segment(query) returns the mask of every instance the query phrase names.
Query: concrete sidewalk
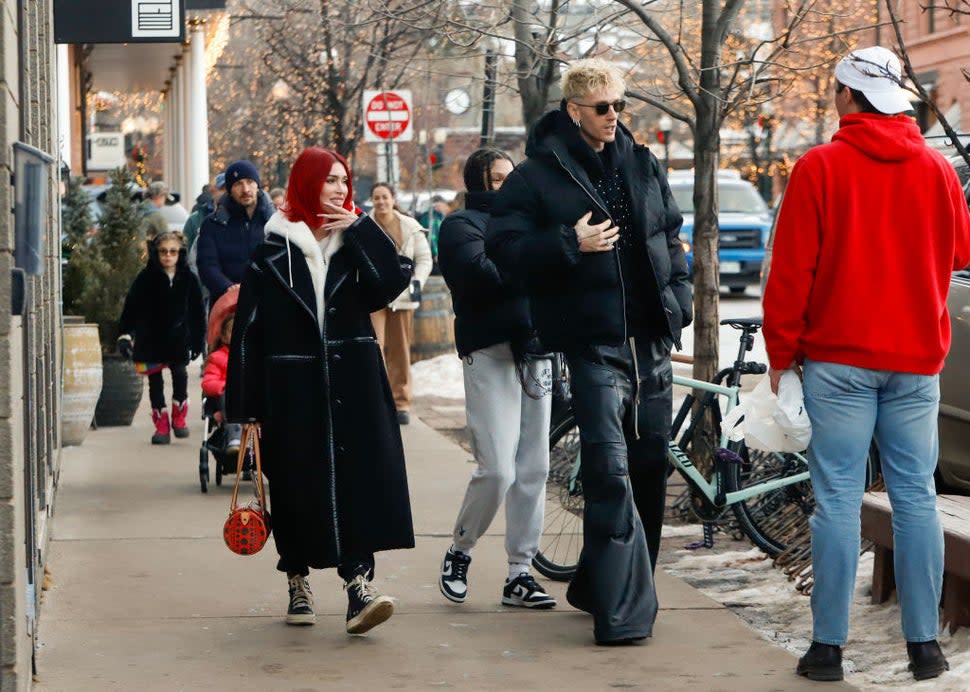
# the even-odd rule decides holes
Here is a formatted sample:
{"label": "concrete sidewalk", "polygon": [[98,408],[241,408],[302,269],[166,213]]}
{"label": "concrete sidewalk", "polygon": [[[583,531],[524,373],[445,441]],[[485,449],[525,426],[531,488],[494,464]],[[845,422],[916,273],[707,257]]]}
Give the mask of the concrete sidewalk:
{"label": "concrete sidewalk", "polygon": [[418,548],[378,554],[377,577],[380,588],[398,599],[394,618],[365,637],[350,637],[344,631],[346,599],[334,570],[310,574],[318,618],[314,628],[289,628],[282,622],[287,600],[285,577],[276,572],[273,546],[250,558],[235,556],[223,545],[221,530],[228,508],[232,477],[201,495],[197,478],[200,425],[193,412],[192,438],[152,448],[147,400],[132,427],[93,430],[82,446],[64,450],[50,555],[52,586],[46,593],[39,626],[40,648],[36,689],[48,691],[169,690],[288,690],[401,689],[596,690],[620,687],[660,690],[808,690],[817,686],[794,675],[795,658],[760,638],[726,609],[674,577],[657,572],[661,609],[653,638],[640,647],[604,648],[592,645],[592,619],[564,603],[565,584],[545,582],[561,604],[554,611],[530,612],[500,606],[501,586],[506,570],[503,543],[504,523],[500,518],[474,552],[468,602],[461,606],[449,603],[437,592],[437,571],[471,467],[466,453],[420,421],[403,428]]}

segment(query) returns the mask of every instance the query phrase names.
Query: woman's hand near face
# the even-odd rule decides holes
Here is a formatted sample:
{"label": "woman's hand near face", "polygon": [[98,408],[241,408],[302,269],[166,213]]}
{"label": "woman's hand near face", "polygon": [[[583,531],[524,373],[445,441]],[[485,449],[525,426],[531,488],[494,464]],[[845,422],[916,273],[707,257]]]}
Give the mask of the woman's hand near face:
{"label": "woman's hand near face", "polygon": [[358,218],[356,214],[352,211],[347,210],[342,207],[326,202],[322,202],[322,207],[325,213],[322,216],[324,222],[321,228],[327,232],[331,232],[339,230],[344,230],[354,223]]}

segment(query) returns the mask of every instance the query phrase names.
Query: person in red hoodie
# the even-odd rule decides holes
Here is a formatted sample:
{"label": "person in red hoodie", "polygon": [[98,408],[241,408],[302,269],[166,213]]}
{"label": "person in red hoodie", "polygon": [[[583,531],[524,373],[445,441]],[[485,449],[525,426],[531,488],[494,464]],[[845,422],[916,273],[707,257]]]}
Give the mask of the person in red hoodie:
{"label": "person in red hoodie", "polygon": [[224,448],[227,454],[232,455],[239,451],[242,430],[241,425],[225,423],[225,405],[224,396],[227,375],[229,355],[229,345],[234,322],[234,313],[230,313],[223,319],[220,329],[219,335],[208,358],[203,372],[202,385],[203,394],[210,400],[218,403],[218,410],[214,411],[213,417],[217,424],[222,425],[225,442]]}
{"label": "person in red hoodie", "polygon": [[938,454],[939,375],[951,342],[946,300],[951,272],[970,264],[970,214],[955,172],[942,155],[926,146],[900,83],[900,60],[884,47],[855,50],[837,64],[834,99],[841,122],[830,143],[810,149],[794,166],[777,223],[772,265],[764,295],[764,330],[774,391],[785,369],[802,368],[805,406],[813,426],[808,462],[817,505],[811,519],[814,585],[812,590],[813,642],[795,672],[814,680],[842,680],[842,648],[848,636],[849,614],[860,550],[860,511],[865,481],[865,457],[874,437],[893,509],[897,586],[910,669],[917,680],[936,677],[949,667],[936,639],[943,570],[943,538],[937,511],[933,476]]}

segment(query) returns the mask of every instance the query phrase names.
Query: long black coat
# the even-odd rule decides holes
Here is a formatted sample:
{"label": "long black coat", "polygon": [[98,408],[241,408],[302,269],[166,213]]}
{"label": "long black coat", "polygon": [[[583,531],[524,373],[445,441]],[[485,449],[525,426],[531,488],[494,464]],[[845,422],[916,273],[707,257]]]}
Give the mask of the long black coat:
{"label": "long black coat", "polygon": [[691,288],[686,260],[679,236],[682,218],[655,156],[643,145],[636,144],[627,129],[618,124],[615,145],[631,205],[634,242],[644,246],[649,263],[639,277],[622,276],[618,252],[580,253],[573,225],[587,212],[594,212],[590,223],[597,223],[610,216],[607,204],[597,192],[586,170],[572,154],[562,133],[565,114],[558,110],[545,114],[532,131],[526,150],[528,159],[517,167],[505,181],[492,208],[486,239],[487,253],[501,269],[527,282],[534,323],[545,346],[553,350],[566,350],[585,345],[619,345],[627,339],[624,283],[637,279],[654,281],[657,289],[647,292],[653,304],[645,305],[652,325],[679,347],[681,332],[692,320]]}
{"label": "long black coat", "polygon": [[439,233],[438,248],[438,261],[443,277],[451,292],[455,317],[455,338],[459,356],[463,357],[477,350],[499,343],[512,341],[526,342],[533,334],[528,302],[521,284],[516,284],[502,275],[485,251],[485,234],[490,208],[497,194],[492,191],[482,192],[467,192],[466,209],[448,215],[442,223]]}
{"label": "long black coat", "polygon": [[150,242],[148,263],[136,277],[128,291],[119,324],[121,334],[131,334],[134,343],[133,361],[182,365],[189,363],[191,353],[202,353],[206,330],[204,309],[199,281],[188,267],[185,249],[180,251],[175,274],[171,282],[159,262],[154,244]]}
{"label": "long black coat", "polygon": [[[273,529],[282,570],[331,567],[382,550],[414,547],[414,541],[403,449],[395,408],[369,314],[386,305],[408,285],[413,271],[409,260],[398,256],[392,240],[368,217],[362,216],[331,245],[332,256],[324,257],[306,224],[289,222],[277,212],[267,225],[267,239],[256,251],[242,281],[230,351],[226,393],[228,419],[235,422],[260,421],[263,431],[262,446],[264,470],[269,480]],[[311,271],[326,281],[314,283]]]}

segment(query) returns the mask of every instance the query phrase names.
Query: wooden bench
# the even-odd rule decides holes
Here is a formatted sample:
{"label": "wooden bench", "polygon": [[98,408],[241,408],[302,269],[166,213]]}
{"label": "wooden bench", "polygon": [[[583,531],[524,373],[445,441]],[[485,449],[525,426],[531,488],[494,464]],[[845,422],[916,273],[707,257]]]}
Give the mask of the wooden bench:
{"label": "wooden bench", "polygon": [[[937,502],[944,534],[945,555],[942,609],[942,623],[949,626],[951,635],[959,626],[970,627],[970,497],[951,495],[939,495]],[[873,603],[881,603],[887,600],[894,590],[893,539],[890,503],[886,492],[867,492],[864,497],[861,515],[862,525],[862,537],[875,543],[871,598]]]}

